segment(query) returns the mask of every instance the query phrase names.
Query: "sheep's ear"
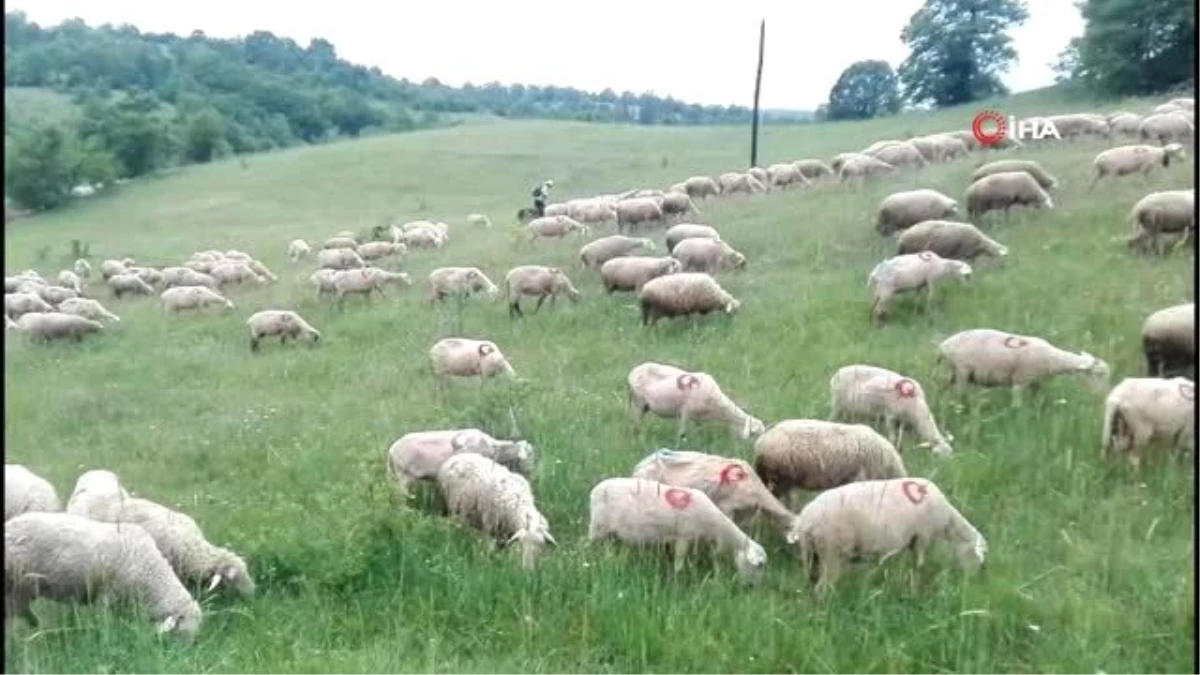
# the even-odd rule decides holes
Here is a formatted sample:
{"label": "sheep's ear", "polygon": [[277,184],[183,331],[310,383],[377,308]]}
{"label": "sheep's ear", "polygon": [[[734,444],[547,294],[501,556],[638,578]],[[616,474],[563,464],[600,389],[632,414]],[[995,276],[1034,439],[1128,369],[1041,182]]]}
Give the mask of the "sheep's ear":
{"label": "sheep's ear", "polygon": [[944,434],[946,442],[950,443],[954,442],[955,438],[951,433],[948,432]]}
{"label": "sheep's ear", "polygon": [[221,572],[217,572],[212,575],[211,580],[206,590],[210,592],[217,588],[223,578]]}
{"label": "sheep's ear", "polygon": [[178,622],[178,617],[171,615],[158,624],[156,628],[156,633],[161,635],[174,629]]}
{"label": "sheep's ear", "polygon": [[932,443],[928,441],[924,441],[926,442],[922,442],[918,443],[916,447],[923,448],[927,448],[931,447]]}
{"label": "sheep's ear", "polygon": [[543,533],[546,540],[550,544],[556,548],[558,545],[556,541],[547,528]]}
{"label": "sheep's ear", "polygon": [[511,544],[524,536],[526,532],[526,528],[521,528],[502,544],[502,548]]}

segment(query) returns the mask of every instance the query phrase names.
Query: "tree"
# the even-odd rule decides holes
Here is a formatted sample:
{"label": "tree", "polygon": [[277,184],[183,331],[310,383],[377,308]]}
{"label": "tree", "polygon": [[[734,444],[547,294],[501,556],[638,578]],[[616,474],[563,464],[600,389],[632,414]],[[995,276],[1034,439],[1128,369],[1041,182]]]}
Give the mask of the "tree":
{"label": "tree", "polygon": [[1017,56],[1007,31],[1027,20],[1028,12],[1023,0],[927,0],[924,6],[913,15],[901,34],[901,40],[911,48],[910,54],[897,70],[907,98],[915,104],[930,103],[942,108],[1008,92],[999,77]]}
{"label": "tree", "polygon": [[78,158],[70,135],[63,129],[57,126],[33,128],[18,134],[12,142],[11,154],[7,157],[5,177],[7,191],[23,207],[36,210],[51,209],[65,202],[77,176]]}
{"label": "tree", "polygon": [[219,113],[214,109],[209,107],[190,117],[186,124],[183,141],[183,151],[186,158],[190,161],[198,163],[210,162],[217,154],[218,150],[225,141],[225,133],[223,121]]}
{"label": "tree", "polygon": [[1084,22],[1084,31],[1061,56],[1057,69],[1062,75],[1107,94],[1120,95],[1143,95],[1157,92],[1194,81],[1195,75],[1193,58],[1196,42],[1196,12],[1194,3],[1181,0],[1082,0],[1079,5]]}
{"label": "tree", "polygon": [[117,159],[120,177],[137,177],[148,173],[162,166],[172,153],[172,139],[165,122],[158,114],[159,101],[151,94],[136,92],[122,97],[115,104],[93,100],[86,105],[80,133],[85,140],[95,139]]}
{"label": "tree", "polygon": [[885,114],[893,114],[899,111],[901,103],[897,77],[888,63],[878,60],[857,61],[844,70],[830,92],[825,114],[828,120],[851,119],[866,119]]}

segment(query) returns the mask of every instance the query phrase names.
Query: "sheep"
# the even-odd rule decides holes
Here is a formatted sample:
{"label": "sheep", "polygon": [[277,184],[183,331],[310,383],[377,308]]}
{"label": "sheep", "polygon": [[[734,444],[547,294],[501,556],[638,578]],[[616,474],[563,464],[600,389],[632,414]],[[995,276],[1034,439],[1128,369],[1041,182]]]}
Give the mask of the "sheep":
{"label": "sheep", "polygon": [[1106,399],[1101,441],[1101,457],[1105,456],[1108,450],[1115,448],[1123,452],[1128,452],[1131,465],[1136,472],[1140,468],[1141,450],[1156,438],[1176,444],[1183,443],[1190,447],[1194,444],[1195,396],[1195,383],[1182,376],[1168,379],[1152,377],[1148,378],[1126,378],[1112,389]]}
{"label": "sheep", "polygon": [[728,172],[720,175],[717,180],[719,195],[745,194],[749,195],[766,193],[767,189],[763,182],[748,173]]}
{"label": "sheep", "polygon": [[796,516],[772,494],[744,460],[691,451],[661,448],[640,460],[631,473],[630,477],[654,481],[673,486],[696,489],[706,494],[721,511],[736,523],[741,524],[746,518],[760,512],[770,518],[782,534],[786,534]]}
{"label": "sheep", "polygon": [[557,296],[565,294],[572,303],[578,302],[581,294],[573,285],[567,275],[560,268],[532,265],[526,265],[513,268],[505,276],[505,295],[509,300],[509,317],[524,316],[520,304],[521,296],[532,296],[538,299],[535,308],[535,315],[545,301],[548,297],[553,308]]}
{"label": "sheep", "polygon": [[1022,388],[1039,386],[1042,381],[1059,374],[1084,375],[1086,384],[1094,391],[1101,392],[1107,387],[1109,367],[1106,362],[1086,352],[1076,354],[1057,347],[1042,338],[1015,334],[989,328],[979,328],[958,332],[938,344],[937,362],[949,361],[952,368],[949,384],[956,386],[960,394],[969,382],[983,387],[1010,386],[1016,395]]}
{"label": "sheep", "polygon": [[719,195],[720,191],[716,182],[711,178],[707,176],[693,176],[688,178],[684,181],[684,185],[686,194],[693,199],[705,199]]}
{"label": "sheep", "polygon": [[543,217],[551,217],[569,214],[569,208],[568,203],[564,202],[562,203],[555,203],[547,204],[543,210]]}
{"label": "sheep", "polygon": [[528,475],[532,470],[535,462],[536,452],[533,446],[525,440],[512,441],[498,440],[478,429],[477,428],[415,432],[406,434],[395,441],[387,450],[388,474],[396,495],[404,499],[408,494],[408,484],[413,481],[433,479],[442,463],[451,456],[464,452],[471,452],[485,456],[514,471]]}
{"label": "sheep", "polygon": [[923,387],[915,379],[881,367],[862,364],[855,364],[839,368],[830,380],[830,421],[846,421],[861,417],[883,419],[890,440],[897,449],[901,448],[904,426],[913,429],[922,440],[917,447],[929,447],[934,455],[944,457],[952,453],[952,436],[941,434],[929,408]]}
{"label": "sheep", "polygon": [[873,157],[864,155],[857,155],[848,158],[840,165],[839,174],[840,183],[855,178],[862,178],[894,172],[896,167]]}
{"label": "sheep", "polygon": [[627,228],[631,230],[636,226],[643,226],[648,224],[664,222],[664,214],[661,206],[654,198],[634,198],[618,202],[615,207],[617,218],[617,227],[618,233],[623,233]]}
{"label": "sheep", "polygon": [[1155,192],[1145,196],[1137,202],[1131,211],[1132,235],[1125,241],[1129,247],[1144,253],[1151,248],[1161,252],[1157,235],[1164,234],[1181,233],[1179,245],[1195,238],[1195,193],[1194,189]]}
{"label": "sheep", "polygon": [[633,545],[669,544],[673,546],[675,571],[682,570],[688,550],[693,544],[713,545],[719,549],[732,549],[736,568],[741,579],[750,584],[761,580],[767,559],[764,548],[749,537],[700,490],[638,478],[608,478],[595,485],[589,494],[589,543],[612,538]]}
{"label": "sheep", "polygon": [[945,134],[941,134],[932,136],[932,146],[934,154],[934,161],[949,161],[966,155],[970,150],[970,145],[957,137]]}
{"label": "sheep", "polygon": [[238,250],[230,249],[223,254],[225,262],[239,262],[248,264],[254,259],[249,254]]}
{"label": "sheep", "polygon": [[753,166],[745,172],[759,182],[766,187],[769,192],[771,183],[768,173],[763,167]]}
{"label": "sheep", "polygon": [[904,142],[898,142],[869,153],[863,153],[894,167],[913,166],[919,168],[926,166],[927,162],[918,149],[910,143]]}
{"label": "sheep", "polygon": [[701,238],[687,238],[674,245],[670,255],[680,261],[682,272],[714,272],[724,269],[744,269],[747,263],[746,256],[732,248],[729,244],[719,239]]}
{"label": "sheep", "polygon": [[952,137],[962,142],[969,152],[980,148],[980,143],[972,130],[955,130],[957,131],[945,132],[937,135]]}
{"label": "sheep", "polygon": [[350,237],[336,236],[330,238],[324,242],[323,249],[354,249],[358,244],[356,237]]}
{"label": "sheep", "polygon": [[68,299],[76,298],[79,294],[72,289],[58,286],[39,286],[34,290],[43,300],[52,305],[58,305]]}
{"label": "sheep", "polygon": [[1185,156],[1184,147],[1178,143],[1171,143],[1162,147],[1142,145],[1121,146],[1104,151],[1097,155],[1093,163],[1095,175],[1089,188],[1093,187],[1098,181],[1107,176],[1118,177],[1134,173],[1141,173],[1144,177],[1158,166],[1169,167],[1173,158],[1183,160]]}
{"label": "sheep", "polygon": [[1138,136],[1143,117],[1132,113],[1120,113],[1109,118],[1110,129],[1114,135],[1129,136]]}
{"label": "sheep", "polygon": [[231,310],[235,308],[234,303],[215,291],[203,286],[177,286],[165,290],[160,296],[163,303],[164,312],[168,314],[175,314],[183,310],[202,310],[212,305],[220,305],[227,309]]}
{"label": "sheep", "polygon": [[203,286],[213,290],[217,289],[217,281],[211,275],[186,267],[168,267],[163,269],[163,277],[162,284],[165,289],[181,286]]}
{"label": "sheep", "polygon": [[492,228],[492,223],[486,214],[472,213],[466,217],[467,224],[478,227],[487,228]]}
{"label": "sheep", "polygon": [[829,165],[818,159],[803,159],[793,162],[793,166],[807,179],[811,181],[819,179],[825,176],[834,176],[834,171]]}
{"label": "sheep", "polygon": [[136,274],[132,273],[119,273],[108,277],[106,283],[111,290],[115,298],[120,298],[123,294],[146,295],[154,294],[155,289]]}
{"label": "sheep", "polygon": [[372,241],[361,244],[356,247],[356,252],[363,261],[373,261],[395,255],[401,256],[407,253],[407,245],[403,243],[397,243],[378,241]]}
{"label": "sheep", "polygon": [[72,290],[77,294],[82,295],[85,289],[85,286],[81,277],[71,270],[61,270],[57,277],[57,281],[61,286]]}
{"label": "sheep", "polygon": [[101,262],[100,269],[102,279],[106,281],[111,277],[118,274],[122,274],[127,272],[126,265],[121,261],[111,259],[107,259]]}
{"label": "sheep", "polygon": [[403,233],[398,238],[394,238],[394,243],[404,243],[408,249],[437,249],[443,247],[449,238],[443,233],[430,227],[419,227]]}
{"label": "sheep", "polygon": [[943,258],[972,262],[977,258],[984,255],[994,258],[1005,258],[1008,254],[1008,248],[984,234],[971,223],[942,220],[928,220],[917,224],[901,232],[897,238],[897,255],[914,254],[924,251],[930,251]]}
{"label": "sheep", "polygon": [[99,302],[93,299],[81,298],[69,298],[61,303],[58,307],[58,311],[65,314],[71,314],[98,321],[103,319],[115,323],[120,323],[120,318],[108,310]]}
{"label": "sheep", "polygon": [[936,540],[945,540],[953,547],[959,565],[966,570],[976,569],[984,564],[988,548],[985,538],[950,502],[933,482],[922,478],[895,478],[884,480],[869,480],[850,483],[819,494],[802,509],[786,538],[789,544],[797,547],[800,559],[808,569],[815,593],[822,594],[830,589],[846,564],[864,555],[881,556],[881,562],[907,549],[913,550],[918,568],[924,564],[926,548]]}
{"label": "sheep", "polygon": [[1147,374],[1152,377],[1186,376],[1196,380],[1196,352],[1195,303],[1189,302],[1168,307],[1154,312],[1147,317],[1141,326],[1141,339]]}
{"label": "sheep", "polygon": [[1053,125],[1061,138],[1071,139],[1086,135],[1108,138],[1111,136],[1111,130],[1106,119],[1102,117],[1083,114],[1051,115],[1044,119]]}
{"label": "sheep", "polygon": [[665,195],[665,191],[651,188],[637,188],[626,191],[617,196],[617,200],[619,201],[637,198],[651,198],[660,199]]}
{"label": "sheep", "polygon": [[203,261],[192,259],[183,263],[183,266],[193,271],[207,275],[217,263],[219,261]]}
{"label": "sheep", "polygon": [[1170,113],[1183,110],[1183,108],[1173,103],[1168,102],[1159,105],[1154,108],[1152,112],[1154,113],[1163,114]]}
{"label": "sheep", "polygon": [[600,274],[606,293],[610,294],[616,291],[641,291],[645,284],[653,279],[679,273],[682,268],[680,262],[672,257],[626,256],[618,256],[603,263],[600,268]]}
{"label": "sheep", "polygon": [[1053,200],[1038,184],[1030,174],[1024,171],[1003,172],[983,177],[970,185],[966,192],[968,217],[973,219],[990,211],[1002,209],[1007,217],[1010,208],[1014,206],[1029,206],[1035,208],[1050,209],[1054,208]]}
{"label": "sheep", "polygon": [[606,223],[610,221],[616,221],[617,215],[614,205],[596,198],[571,200],[567,205],[568,207],[566,215],[575,220],[588,225],[597,225]]}
{"label": "sheep", "polygon": [[75,261],[73,265],[73,270],[75,274],[84,279],[90,279],[92,271],[90,263],[86,259],[80,258]]}
{"label": "sheep", "polygon": [[1058,187],[1058,181],[1035,161],[1029,160],[1018,160],[1008,159],[991,162],[979,167],[972,175],[972,183],[984,177],[998,173],[1021,171],[1027,173],[1044,189],[1048,191]]}
{"label": "sheep", "polygon": [[661,418],[678,418],[678,440],[682,441],[686,435],[688,421],[723,420],[731,425],[740,438],[747,439],[762,433],[764,426],[763,422],[744,411],[725,394],[711,375],[700,371],[690,372],[671,365],[653,362],[645,362],[632,368],[627,377],[629,408],[635,423],[640,427],[648,411]]}
{"label": "sheep", "polygon": [[886,236],[909,227],[923,221],[948,217],[958,214],[958,205],[956,201],[935,190],[928,189],[895,192],[882,200],[878,208],[876,231],[881,235]]}
{"label": "sheep", "polygon": [[311,249],[308,243],[301,239],[295,239],[288,245],[287,254],[290,260],[294,263],[298,262],[302,258],[306,257],[311,254]]}
{"label": "sheep", "polygon": [[584,224],[564,215],[535,218],[526,227],[529,240],[541,238],[560,239],[572,232],[577,232],[582,236],[586,236],[589,232],[589,228]]}
{"label": "sheep", "polygon": [[695,314],[705,315],[714,311],[720,311],[730,316],[739,311],[742,303],[726,291],[706,272],[680,272],[654,278],[643,284],[639,292],[639,300],[643,326],[656,325],[661,317],[673,318]]}
{"label": "sheep", "polygon": [[943,258],[936,253],[926,250],[918,253],[897,255],[881,262],[873,268],[868,278],[867,287],[872,297],[870,317],[872,323],[881,322],[887,319],[889,303],[895,295],[910,291],[924,291],[925,296],[924,309],[928,311],[932,302],[933,288],[942,279],[948,277],[956,279],[963,284],[969,281],[973,270],[969,264],[962,261]]}
{"label": "sheep", "polygon": [[278,335],[280,339],[280,344],[285,344],[288,338],[298,340],[302,334],[307,336],[314,345],[320,341],[321,337],[320,332],[307,323],[299,314],[290,310],[262,310],[251,315],[247,321],[250,334],[250,348],[252,352],[258,352],[261,339]]}
{"label": "sheep", "polygon": [[331,287],[339,306],[343,305],[345,296],[349,294],[361,294],[366,301],[370,300],[372,291],[384,295],[383,286],[390,283],[407,286],[411,284],[411,277],[405,273],[396,273],[373,267],[365,267],[360,269],[334,271],[331,275],[328,283]]}
{"label": "sheep", "polygon": [[31,340],[37,342],[48,342],[54,340],[70,339],[81,343],[84,335],[102,331],[104,327],[100,323],[84,317],[73,314],[51,311],[47,312],[23,314],[16,322],[18,330],[28,334]]}
{"label": "sheep", "polygon": [[150,618],[156,623],[158,634],[171,633],[189,638],[198,632],[202,618],[201,608],[177,577],[149,534],[141,527],[98,522],[72,514],[37,512],[22,514],[4,524],[6,600],[5,609],[6,626],[12,617],[23,617],[33,624],[38,622],[29,607],[33,600],[42,598],[71,603],[87,603],[97,599],[138,602],[148,606]]}
{"label": "sheep", "polygon": [[114,472],[106,470],[89,470],[80,475],[67,502],[65,509],[66,513],[83,517],[88,517],[92,506],[102,501],[114,498],[126,499],[132,497],[120,484],[119,478]]}
{"label": "sheep", "polygon": [[871,155],[887,147],[901,144],[903,141],[888,139],[876,141],[859,152],[858,154]]}
{"label": "sheep", "polygon": [[476,293],[482,292],[493,299],[499,296],[499,289],[482,271],[475,267],[442,267],[434,270],[428,275],[428,282],[430,289],[430,304],[438,302],[452,295],[463,297],[468,297]]}
{"label": "sheep", "polygon": [[822,491],[857,481],[907,477],[907,473],[899,453],[886,438],[867,425],[811,419],[792,419],[782,421],[765,431],[754,444],[753,462],[755,471],[773,495],[786,504],[795,490]]}
{"label": "sheep", "polygon": [[276,275],[260,261],[252,259],[247,263],[252,271],[271,282],[278,281],[278,276]]}
{"label": "sheep", "polygon": [[707,238],[716,240],[720,240],[721,236],[717,230],[711,226],[698,224],[682,223],[671,227],[664,233],[666,248],[668,251],[672,251],[676,245],[685,239],[692,238]]}
{"label": "sheep", "polygon": [[597,239],[581,247],[579,254],[580,261],[585,268],[597,268],[612,259],[642,250],[649,252],[654,252],[656,248],[654,242],[647,238],[635,238],[622,235],[612,235]]}
{"label": "sheep", "polygon": [[699,212],[690,197],[684,193],[667,193],[661,200],[660,207],[665,218],[694,214],[698,214]]}
{"label": "sheep", "polygon": [[793,185],[807,186],[811,185],[809,181],[794,164],[788,163],[772,164],[767,169],[769,179],[772,186],[783,188]]}
{"label": "sheep", "polygon": [[146,267],[132,267],[129,271],[135,274],[145,282],[152,286],[160,285],[163,279],[162,273],[157,269]]}
{"label": "sheep", "polygon": [[252,267],[246,262],[229,260],[219,263],[212,268],[210,274],[215,281],[218,289],[223,289],[228,286],[238,285],[252,281],[259,285],[267,283],[266,278],[254,271]]}
{"label": "sheep", "polygon": [[1191,97],[1178,97],[1180,98],[1171,99],[1168,103],[1186,110],[1194,110],[1195,103],[1195,99]]}
{"label": "sheep", "polygon": [[516,374],[514,369],[493,341],[464,338],[444,338],[435,343],[429,351],[433,373],[439,382],[443,381],[448,377],[478,377],[481,384],[486,379],[503,375],[510,379],[516,379]]}
{"label": "sheep", "polygon": [[321,268],[337,270],[356,269],[361,268],[366,266],[366,264],[353,248],[339,248],[337,249],[324,249],[318,252],[318,264]]}
{"label": "sheep", "polygon": [[1138,129],[1138,135],[1141,141],[1156,141],[1163,145],[1173,142],[1189,143],[1194,134],[1194,124],[1184,116],[1174,113],[1160,113],[1150,115],[1143,119]]}
{"label": "sheep", "polygon": [[28,313],[41,313],[54,311],[54,307],[48,303],[35,293],[29,292],[5,293],[5,313],[9,318],[16,319]]}
{"label": "sheep", "polygon": [[63,505],[53,485],[44,478],[34,473],[23,465],[6,463],[4,467],[5,486],[4,491],[5,513],[4,517],[5,521],[27,512],[63,512]]}

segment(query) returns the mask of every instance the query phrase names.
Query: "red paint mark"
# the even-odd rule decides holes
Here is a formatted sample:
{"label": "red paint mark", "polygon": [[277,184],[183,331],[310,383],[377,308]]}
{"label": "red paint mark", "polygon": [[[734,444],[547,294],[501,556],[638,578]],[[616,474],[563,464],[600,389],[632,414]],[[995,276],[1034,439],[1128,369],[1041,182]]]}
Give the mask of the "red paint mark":
{"label": "red paint mark", "polygon": [[909,379],[905,378],[899,380],[894,384],[894,388],[897,394],[900,398],[910,398],[915,397],[917,389],[915,382]]}
{"label": "red paint mark", "polygon": [[1187,382],[1183,382],[1179,384],[1179,390],[1180,396],[1186,400],[1190,401],[1194,400],[1195,390],[1195,385]]}
{"label": "red paint mark", "polygon": [[1029,341],[1013,335],[1005,337],[1003,343],[1005,347],[1014,349],[1026,347]]}
{"label": "red paint mark", "polygon": [[488,343],[484,343],[479,345],[478,350],[479,355],[483,357],[487,356],[495,351],[494,347]]}
{"label": "red paint mark", "polygon": [[665,491],[664,496],[665,501],[674,509],[682,509],[687,508],[690,503],[692,498],[690,493],[686,490],[675,488],[671,488]]}
{"label": "red paint mark", "polygon": [[744,480],[749,476],[744,468],[737,464],[729,464],[723,468],[719,475],[719,484],[726,484]]}
{"label": "red paint mark", "polygon": [[917,505],[924,501],[928,495],[928,490],[925,485],[914,481],[904,481],[901,485],[901,489],[903,494],[912,504]]}
{"label": "red paint mark", "polygon": [[681,390],[698,387],[700,383],[698,378],[691,374],[682,374],[676,379],[677,388]]}
{"label": "red paint mark", "polygon": [[[1004,118],[999,112],[992,110],[983,110],[974,117],[971,127],[972,133],[978,142],[984,146],[990,146],[999,143],[1006,135],[1006,128],[1007,124]],[[994,125],[994,130],[989,131],[984,128],[989,125]]]}
{"label": "red paint mark", "polygon": [[926,262],[933,260],[933,253],[929,251],[921,251],[918,255],[919,259]]}

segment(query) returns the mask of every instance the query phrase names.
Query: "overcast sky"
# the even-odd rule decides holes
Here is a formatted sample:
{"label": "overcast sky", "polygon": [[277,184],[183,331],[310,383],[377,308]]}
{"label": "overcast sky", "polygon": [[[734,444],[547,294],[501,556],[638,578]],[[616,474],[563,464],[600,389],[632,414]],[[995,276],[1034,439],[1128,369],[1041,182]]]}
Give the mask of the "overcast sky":
{"label": "overcast sky", "polygon": [[[169,0],[6,0],[5,11],[23,10],[31,20],[46,26],[77,16],[90,25],[131,23],[143,31],[187,34],[198,28],[212,36],[233,37],[261,29],[292,38],[303,46],[314,36],[330,40],[342,58],[416,81],[432,76],[447,84],[498,82],[569,86],[587,90],[650,91],[690,102],[751,105],[759,20],[768,22],[761,102],[763,107],[812,109],[824,101],[843,68],[860,59],[882,59],[897,67],[908,53],[898,34],[924,0],[819,0],[820,14],[813,10],[818,3],[783,0],[724,1],[708,4],[690,0],[612,0],[590,3],[541,0],[388,2],[384,0],[340,0],[333,2],[242,0],[173,1]],[[1070,0],[1027,0],[1031,19],[1012,32],[1019,59],[1004,80],[1015,92],[1052,84],[1050,63],[1071,38],[1082,33],[1082,19]]]}

